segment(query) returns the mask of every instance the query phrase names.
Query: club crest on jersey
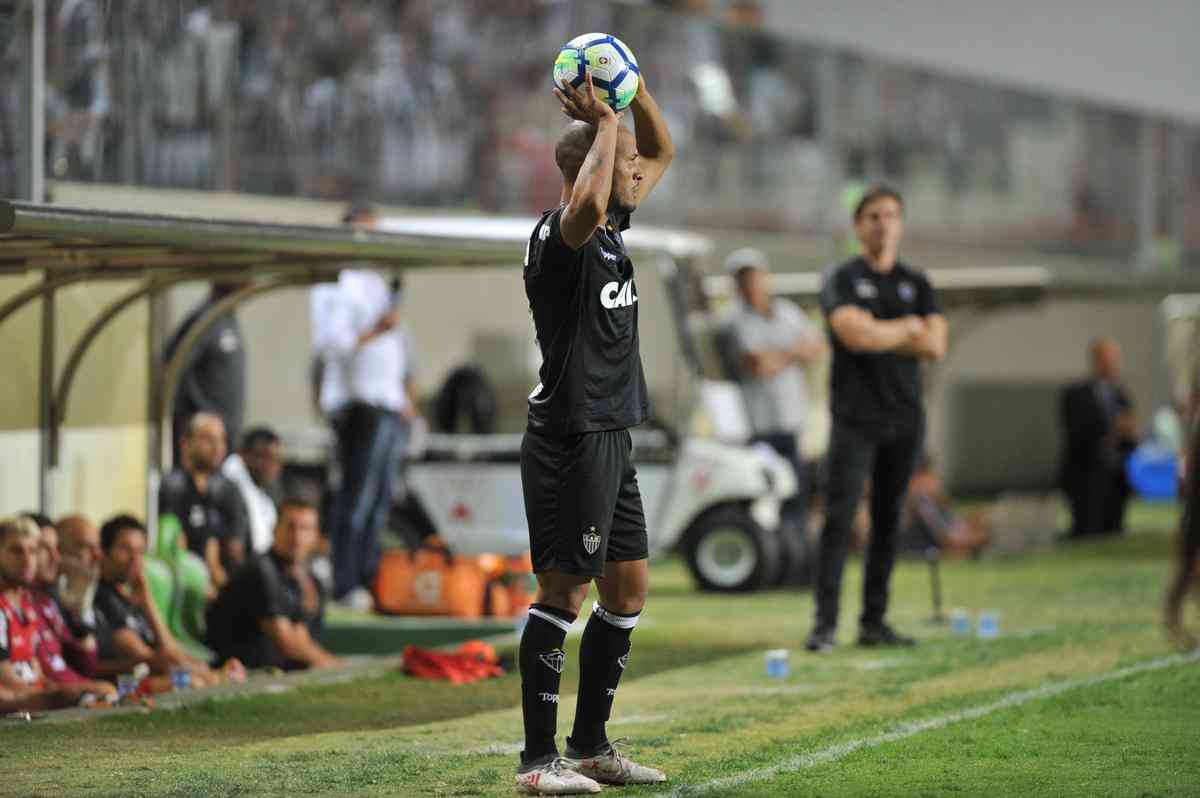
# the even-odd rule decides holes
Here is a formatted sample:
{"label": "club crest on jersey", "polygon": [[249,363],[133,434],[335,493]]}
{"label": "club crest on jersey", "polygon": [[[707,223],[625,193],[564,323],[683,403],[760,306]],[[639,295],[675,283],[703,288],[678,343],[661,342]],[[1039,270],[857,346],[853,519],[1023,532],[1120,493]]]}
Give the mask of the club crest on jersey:
{"label": "club crest on jersey", "polygon": [[858,297],[862,299],[873,299],[877,297],[878,293],[877,288],[872,281],[861,279],[855,282],[855,292]]}
{"label": "club crest on jersey", "polygon": [[601,537],[595,526],[591,526],[582,534],[582,543],[585,550],[589,556],[594,555],[600,546],[602,541]]}
{"label": "club crest on jersey", "polygon": [[560,675],[563,669],[565,658],[564,652],[560,650],[556,650],[539,654],[539,660],[547,667]]}
{"label": "club crest on jersey", "polygon": [[543,223],[539,230],[538,237],[539,241],[545,241],[549,238],[550,234],[550,225],[547,223]]}
{"label": "club crest on jersey", "polygon": [[606,309],[613,309],[631,306],[639,300],[633,291],[633,281],[629,280],[622,284],[615,281],[610,282],[604,285],[600,293],[600,299],[602,306]]}
{"label": "club crest on jersey", "polygon": [[908,281],[903,281],[898,285],[897,289],[899,297],[906,303],[911,303],[915,300],[916,292],[914,285]]}

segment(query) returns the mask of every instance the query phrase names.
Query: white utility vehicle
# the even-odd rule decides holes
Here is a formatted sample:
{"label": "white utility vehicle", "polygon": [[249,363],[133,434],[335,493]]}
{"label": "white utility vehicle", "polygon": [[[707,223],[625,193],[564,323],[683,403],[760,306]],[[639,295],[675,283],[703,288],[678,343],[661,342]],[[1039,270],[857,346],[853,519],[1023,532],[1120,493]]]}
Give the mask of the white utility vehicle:
{"label": "white utility vehicle", "polygon": [[[675,440],[667,431],[652,427],[633,430],[635,459],[648,529],[651,557],[675,550],[682,553],[702,590],[745,591],[776,584],[790,567],[794,571],[807,556],[800,543],[779,534],[780,505],[798,489],[791,466],[768,447],[736,444],[695,436]],[[458,552],[517,554],[529,549],[519,470],[520,434],[501,435],[431,435],[405,469],[408,488],[438,535]],[[699,360],[681,292],[688,289],[683,278],[688,261],[704,256],[712,247],[707,239],[687,233],[636,227],[624,235],[643,280],[663,279],[682,360],[692,366],[692,396],[700,396]],[[511,250],[513,266],[519,264],[535,219],[446,217],[396,217],[380,221],[382,232],[485,242]]]}

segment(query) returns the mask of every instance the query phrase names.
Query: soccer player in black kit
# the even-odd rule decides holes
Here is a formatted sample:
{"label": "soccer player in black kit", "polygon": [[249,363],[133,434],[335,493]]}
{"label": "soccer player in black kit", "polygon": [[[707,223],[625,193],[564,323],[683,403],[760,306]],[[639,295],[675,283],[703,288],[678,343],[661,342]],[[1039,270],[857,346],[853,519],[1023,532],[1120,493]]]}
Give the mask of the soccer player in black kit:
{"label": "soccer player in black kit", "polygon": [[885,622],[890,578],[896,554],[896,536],[904,495],[923,445],[925,427],[920,362],[945,357],[948,327],[926,276],[898,259],[898,247],[903,231],[903,201],[898,192],[882,186],[867,190],[855,209],[854,224],[863,254],[826,272],[821,297],[833,350],[830,403],[833,419],[828,458],[826,517],[820,541],[817,571],[815,626],[805,646],[811,652],[832,650],[838,618],[841,582],[854,514],[869,478],[871,531],[864,567],[863,602],[858,641],[863,646],[905,646],[916,642],[896,632]]}
{"label": "soccer player in black kit", "polygon": [[[521,471],[532,556],[539,587],[519,646],[525,743],[516,777],[517,790],[528,795],[598,793],[601,783],[624,785],[665,781],[663,772],[629,761],[610,744],[605,729],[618,684],[630,656],[630,637],[645,603],[648,585],[647,534],[628,429],[643,422],[648,416],[648,395],[639,351],[637,294],[633,266],[621,238],[633,211],[657,183],[673,159],[674,148],[661,111],[643,83],[631,106],[636,134],[622,127],[620,115],[596,97],[590,75],[580,88],[554,92],[571,122],[557,142],[555,157],[563,178],[562,205],[543,214],[532,233],[526,254],[524,279],[542,359],[539,384],[529,398],[528,424],[521,451]],[[584,630],[579,652],[580,675],[575,722],[562,757],[556,745],[557,713],[565,640],[593,581],[600,595]]]}

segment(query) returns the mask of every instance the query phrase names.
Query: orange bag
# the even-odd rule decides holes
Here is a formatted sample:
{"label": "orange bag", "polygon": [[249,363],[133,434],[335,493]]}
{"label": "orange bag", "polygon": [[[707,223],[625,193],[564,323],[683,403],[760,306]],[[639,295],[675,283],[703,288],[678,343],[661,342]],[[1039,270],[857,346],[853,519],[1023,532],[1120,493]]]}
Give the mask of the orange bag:
{"label": "orange bag", "polygon": [[374,594],[378,611],[389,614],[416,615],[444,615],[465,618],[479,618],[483,613],[487,577],[476,559],[454,555],[442,544],[433,540],[413,552],[399,550],[386,552],[381,558],[374,585]]}

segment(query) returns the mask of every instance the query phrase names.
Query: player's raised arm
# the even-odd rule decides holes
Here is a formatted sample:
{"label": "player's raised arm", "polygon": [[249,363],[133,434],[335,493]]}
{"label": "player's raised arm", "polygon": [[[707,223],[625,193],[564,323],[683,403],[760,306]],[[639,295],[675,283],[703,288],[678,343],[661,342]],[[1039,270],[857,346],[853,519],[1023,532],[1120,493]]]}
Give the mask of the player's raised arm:
{"label": "player's raised arm", "polygon": [[637,147],[643,180],[642,197],[648,195],[654,188],[674,159],[675,149],[665,118],[655,99],[648,90],[643,77],[639,84],[638,92],[630,106],[633,114]]}
{"label": "player's raised arm", "polygon": [[[568,201],[559,223],[563,241],[573,249],[579,249],[606,219],[612,187],[620,116],[596,96],[589,69],[584,85],[579,89],[567,85],[565,92],[555,87],[554,92],[561,104],[563,113],[577,121],[594,126],[596,134],[581,164],[573,178],[564,167],[564,198]],[[568,152],[555,154],[561,166],[573,159]],[[565,137],[559,147],[572,146],[571,137]],[[586,140],[585,136],[573,137]]]}

